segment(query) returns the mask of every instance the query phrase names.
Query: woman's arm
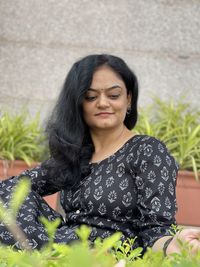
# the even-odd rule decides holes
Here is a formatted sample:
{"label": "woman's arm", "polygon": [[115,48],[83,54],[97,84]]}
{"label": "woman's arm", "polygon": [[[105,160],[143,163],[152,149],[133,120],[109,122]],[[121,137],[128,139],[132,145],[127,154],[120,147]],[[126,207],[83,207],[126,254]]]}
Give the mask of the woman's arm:
{"label": "woman's arm", "polygon": [[[59,183],[55,183],[55,181],[52,182],[52,179],[49,179],[48,171],[47,171],[45,167],[44,168],[42,164],[30,170],[26,170],[24,171],[20,174],[16,176],[8,177],[10,178],[0,181],[1,196],[6,190],[6,189],[15,186],[21,178],[27,177],[31,182],[31,188],[40,195],[43,196],[49,195],[54,193],[60,191]],[[55,179],[56,181],[56,176]]]}
{"label": "woman's arm", "polygon": [[136,174],[135,181],[137,188],[137,206],[139,217],[138,215],[139,238],[142,240],[144,248],[155,246],[154,248],[162,247],[164,243],[171,235],[171,225],[176,224],[175,215],[177,209],[176,204],[176,180],[178,169],[177,165],[174,159],[170,154],[165,145],[160,141],[152,137],[145,137],[142,141],[138,149],[137,154],[138,155],[137,164],[135,167]]}
{"label": "woman's arm", "polygon": [[173,237],[171,236],[165,236],[160,238],[153,244],[152,249],[154,251],[158,251],[163,250],[164,254],[167,255],[169,254],[168,248],[170,244],[172,241]]}
{"label": "woman's arm", "polygon": [[180,245],[180,241],[184,243],[185,241],[191,248],[191,252],[195,253],[200,250],[200,229],[196,229],[188,228],[178,232],[173,237],[171,234],[171,224],[175,224],[176,202],[176,197],[175,193],[176,185],[176,177],[178,170],[177,165],[174,159],[170,154],[165,145],[157,139],[151,137],[147,143],[143,144],[139,154],[139,170],[136,179],[136,185],[138,180],[138,208],[141,214],[139,222],[140,228],[140,236],[142,239],[145,247],[150,246],[154,251],[163,250],[165,255],[168,255],[172,253],[180,253],[181,250]]}
{"label": "woman's arm", "polygon": [[[181,249],[179,244],[180,242],[185,243],[189,246],[189,250],[188,253],[190,253],[194,254],[199,251],[200,251],[200,229],[199,229],[188,228],[181,231],[174,236],[172,240],[169,244],[166,250],[166,254],[168,255],[172,253],[180,253]],[[179,240],[179,243],[178,241]]]}
{"label": "woman's arm", "polygon": [[185,229],[178,233],[174,236],[166,236],[161,238],[156,241],[152,247],[153,250],[156,251],[163,250],[165,255],[168,255],[172,253],[179,253],[181,252],[181,248],[179,243],[178,240],[182,242],[183,243],[185,243],[190,246],[190,252],[195,253],[199,251],[200,251],[200,229],[187,228],[189,229]]}

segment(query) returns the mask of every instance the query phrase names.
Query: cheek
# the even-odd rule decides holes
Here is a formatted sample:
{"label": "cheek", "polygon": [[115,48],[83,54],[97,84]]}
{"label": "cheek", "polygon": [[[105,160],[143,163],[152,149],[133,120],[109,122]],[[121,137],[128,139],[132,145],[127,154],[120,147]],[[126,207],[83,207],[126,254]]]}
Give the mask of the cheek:
{"label": "cheek", "polygon": [[117,111],[126,113],[127,109],[127,103],[125,102],[121,103],[119,103],[119,104],[115,106],[117,107],[115,107]]}
{"label": "cheek", "polygon": [[118,117],[119,119],[124,121],[124,120],[126,116],[127,110],[127,104],[125,103],[118,105],[118,107],[116,107],[116,111],[118,115]]}

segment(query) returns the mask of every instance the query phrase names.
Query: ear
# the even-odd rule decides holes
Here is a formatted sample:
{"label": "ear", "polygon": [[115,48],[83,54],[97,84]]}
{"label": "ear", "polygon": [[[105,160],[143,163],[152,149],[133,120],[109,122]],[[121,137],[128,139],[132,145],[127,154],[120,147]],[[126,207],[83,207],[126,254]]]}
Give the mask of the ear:
{"label": "ear", "polygon": [[127,95],[127,105],[130,106],[131,106],[132,97],[132,93],[130,91]]}

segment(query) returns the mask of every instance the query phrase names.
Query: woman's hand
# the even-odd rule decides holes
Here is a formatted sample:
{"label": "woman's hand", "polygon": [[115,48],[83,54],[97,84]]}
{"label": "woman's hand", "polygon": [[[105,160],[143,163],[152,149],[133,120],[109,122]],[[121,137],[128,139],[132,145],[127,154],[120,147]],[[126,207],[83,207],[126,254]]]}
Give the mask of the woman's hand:
{"label": "woman's hand", "polygon": [[200,251],[200,229],[196,229],[188,228],[189,229],[185,229],[176,234],[172,240],[169,244],[166,250],[166,254],[168,255],[172,253],[180,253],[181,247],[180,249],[180,245],[178,241],[179,240],[184,243],[186,243],[191,247],[191,251],[194,255],[197,251]]}

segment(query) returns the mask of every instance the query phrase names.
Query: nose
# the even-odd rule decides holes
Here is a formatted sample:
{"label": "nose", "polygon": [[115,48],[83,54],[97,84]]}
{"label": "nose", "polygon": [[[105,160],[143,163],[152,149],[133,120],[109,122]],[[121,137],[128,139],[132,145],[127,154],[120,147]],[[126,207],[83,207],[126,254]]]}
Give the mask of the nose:
{"label": "nose", "polygon": [[106,96],[102,95],[101,96],[100,95],[97,103],[97,107],[100,108],[105,108],[109,107],[109,101]]}

